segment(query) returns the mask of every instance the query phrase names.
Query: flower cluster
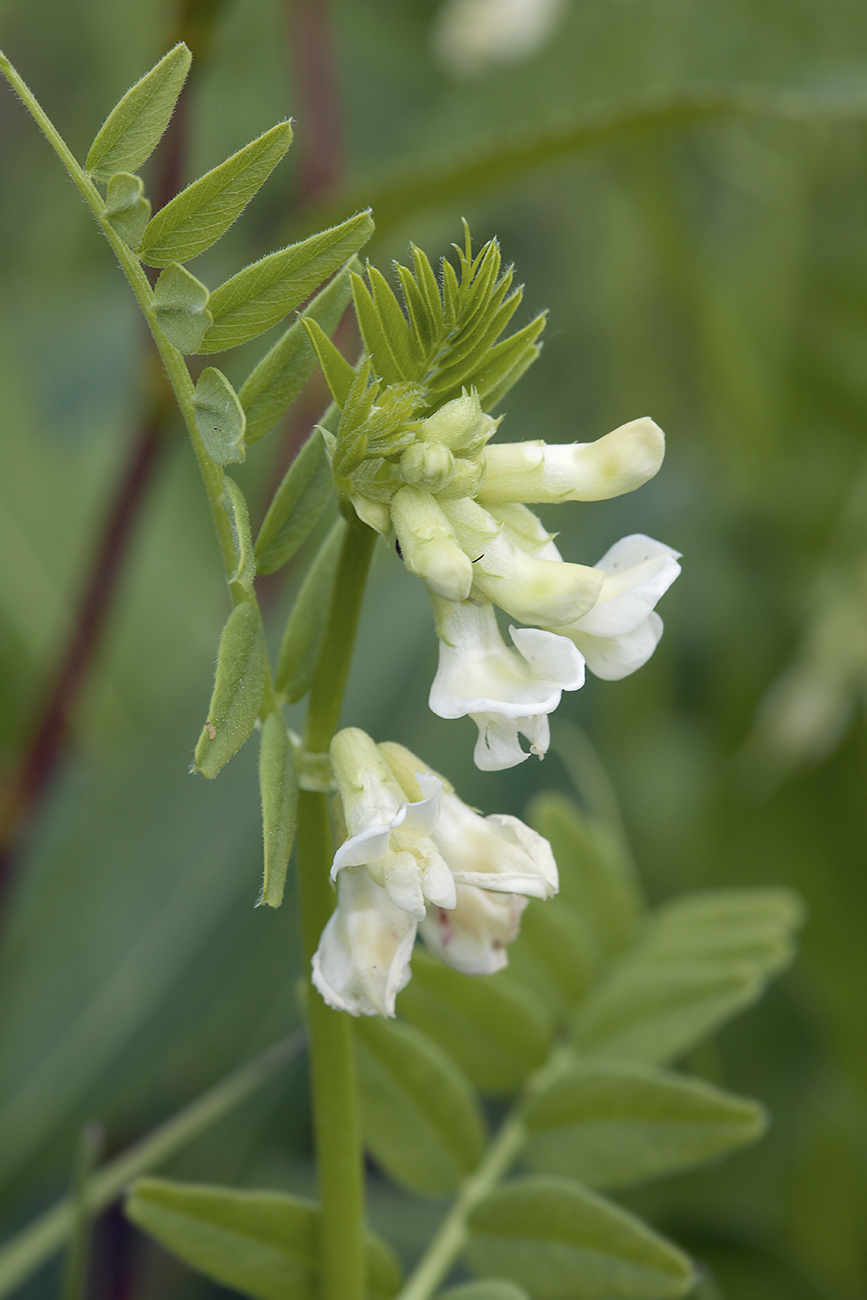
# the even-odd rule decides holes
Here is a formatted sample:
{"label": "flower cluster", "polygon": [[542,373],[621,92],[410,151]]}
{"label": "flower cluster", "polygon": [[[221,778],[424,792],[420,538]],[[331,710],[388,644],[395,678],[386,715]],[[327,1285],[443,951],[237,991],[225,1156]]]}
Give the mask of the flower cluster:
{"label": "flower cluster", "polygon": [[[549,741],[548,715],[558,706],[562,691],[581,687],[586,667],[602,679],[618,679],[636,670],[651,656],[663,629],[653,607],[680,572],[677,551],[640,533],[619,540],[593,567],[566,562],[529,504],[593,501],[617,496],[641,486],[659,470],[664,452],[664,436],[648,417],[632,421],[590,444],[548,445],[541,441],[488,446],[499,421],[484,413],[476,392],[466,392],[411,426],[414,436],[388,471],[388,485],[357,474],[350,497],[359,516],[386,534],[393,528],[405,566],[426,582],[433,600],[441,656],[429,700],[432,711],[445,719],[471,715],[480,730],[474,758],[480,769],[500,770],[546,752]],[[509,627],[512,647],[503,642],[494,606],[525,627]]]}
{"label": "flower cluster", "polygon": [[508,815],[481,816],[461,801],[449,784],[403,747],[393,743],[377,744],[362,731],[350,727],[334,736],[331,754],[345,836],[334,857],[331,875],[337,881],[338,900],[313,959],[313,982],[329,1006],[358,1015],[394,1015],[396,995],[410,979],[410,958],[417,933],[445,963],[467,974],[490,974],[506,965],[506,945],[515,937],[527,898],[544,898],[558,892],[557,868],[548,842],[516,818]]}

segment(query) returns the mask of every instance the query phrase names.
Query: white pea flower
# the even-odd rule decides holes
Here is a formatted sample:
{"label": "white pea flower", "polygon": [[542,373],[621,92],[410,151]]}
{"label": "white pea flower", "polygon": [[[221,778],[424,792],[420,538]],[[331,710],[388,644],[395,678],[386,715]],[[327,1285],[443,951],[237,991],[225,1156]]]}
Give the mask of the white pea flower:
{"label": "white pea flower", "polygon": [[588,613],[567,625],[552,628],[558,634],[570,638],[586,660],[588,668],[598,677],[608,680],[619,680],[642,666],[651,656],[662,635],[663,622],[655,612],[655,605],[681,572],[680,554],[666,545],[642,534],[635,534],[618,540],[594,566],[604,574],[599,600]]}
{"label": "white pea flower", "polygon": [[323,931],[318,948],[312,959],[312,980],[328,1005],[355,1015],[394,1015],[395,997],[410,979],[410,959],[416,936],[417,923],[412,916],[392,902],[385,890],[374,882],[364,867],[350,867],[341,871],[338,880],[338,903]]}
{"label": "white pea flower", "polygon": [[592,443],[547,444],[543,441],[491,445],[485,451],[485,476],[478,494],[479,501],[486,506],[496,502],[552,503],[609,499],[637,489],[657,473],[664,457],[665,441],[662,430],[647,416],[623,425]]}
{"label": "white pea flower", "polygon": [[432,32],[432,50],[437,61],[447,73],[458,79],[473,78],[500,64],[520,62],[531,57],[548,42],[565,10],[567,0],[445,0],[437,15]]}
{"label": "white pea flower", "polygon": [[508,965],[507,945],[517,936],[523,911],[528,899],[516,894],[499,894],[470,885],[458,885],[456,907],[451,910],[430,908],[425,920],[419,925],[419,931],[427,947],[451,967],[469,975],[491,974]]}
{"label": "white pea flower", "polygon": [[[473,758],[481,770],[500,770],[523,762],[531,753],[544,757],[549,741],[548,716],[559,704],[563,690],[578,690],[584,683],[584,660],[569,638],[535,628],[509,628],[514,649],[507,647],[499,631],[492,604],[434,602],[440,639],[439,666],[428,698],[431,710],[442,718],[472,717],[480,731]],[[530,742],[529,754],[519,743],[522,735]]]}
{"label": "white pea flower", "polygon": [[599,596],[604,575],[592,567],[543,558],[526,550],[513,539],[508,528],[472,499],[443,501],[443,510],[452,526],[456,539],[472,560],[473,594],[494,602],[519,622],[548,626],[571,623],[592,608]]}
{"label": "white pea flower", "polygon": [[348,835],[335,854],[331,876],[337,880],[338,904],[324,930],[312,964],[313,982],[328,1004],[355,1015],[393,1015],[396,995],[410,978],[410,956],[418,927],[436,952],[457,969],[479,973],[505,965],[505,944],[515,935],[523,904],[514,895],[544,898],[558,891],[557,868],[548,842],[513,816],[483,817],[466,806],[446,783],[404,748],[395,744],[377,745],[359,729],[345,729],[332,741],[332,759]]}

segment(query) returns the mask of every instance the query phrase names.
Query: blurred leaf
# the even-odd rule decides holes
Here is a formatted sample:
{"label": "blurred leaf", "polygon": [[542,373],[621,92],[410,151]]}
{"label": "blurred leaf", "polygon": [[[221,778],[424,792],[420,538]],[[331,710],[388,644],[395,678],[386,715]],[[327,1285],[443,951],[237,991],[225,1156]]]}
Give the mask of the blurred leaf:
{"label": "blurred leaf", "polygon": [[146,230],[139,253],[146,266],[164,267],[173,261],[184,262],[200,254],[216,242],[234,222],[288,149],[292,139],[292,128],[286,122],[278,124],[187,187],[154,215]]}
{"label": "blurred leaf", "polygon": [[621,950],[635,937],[641,905],[631,868],[616,837],[602,824],[581,811],[573,800],[559,793],[547,792],[536,796],[528,808],[528,819],[535,829],[551,843],[560,876],[561,897],[574,908],[584,920],[607,956]]}
{"label": "blurred leaf", "polygon": [[546,1008],[527,991],[504,976],[467,978],[417,948],[413,957],[413,978],[397,999],[398,1013],[444,1048],[481,1092],[506,1096],[517,1091],[528,1075],[545,1061],[548,1051],[550,1020]]}
{"label": "blurred leaf", "polygon": [[248,600],[234,607],[221,634],[213,692],[206,722],[196,747],[194,763],[197,770],[212,779],[248,738],[258,717],[267,673],[267,652],[258,606]]}
{"label": "blurred leaf", "polygon": [[[300,320],[296,320],[260,361],[245,381],[238,394],[247,418],[246,443],[251,445],[265,435],[283,415],[298,395],[315,368],[317,361],[316,353]],[[335,331],[351,296],[348,269],[338,273],[301,314],[305,318],[316,322],[328,336]]]}
{"label": "blurred leaf", "polygon": [[277,712],[268,715],[262,726],[259,769],[263,824],[264,858],[264,877],[259,903],[278,908],[282,902],[287,871],[296,832],[298,783],[295,769],[294,750],[282,714]]}
{"label": "blurred leaf", "polygon": [[695,1281],[691,1264],[683,1254],[638,1219],[579,1185],[566,1179],[537,1176],[518,1179],[493,1192],[472,1211],[469,1218],[470,1239],[466,1254],[474,1272],[507,1278],[528,1289],[535,1300],[654,1300],[687,1294]]}
{"label": "blurred leaf", "polygon": [[529,1294],[521,1288],[510,1282],[493,1279],[462,1284],[439,1294],[436,1300],[530,1300]]}
{"label": "blurred leaf", "polygon": [[201,353],[215,352],[237,346],[253,338],[281,320],[357,252],[366,243],[373,231],[373,222],[369,212],[360,212],[337,226],[271,254],[245,268],[212,292],[210,305],[214,321],[196,350]]}
{"label": "blurred leaf", "polygon": [[157,322],[171,343],[183,353],[195,352],[202,337],[211,323],[212,315],[208,306],[210,294],[206,286],[177,262],[171,262],[161,273],[154,288],[153,304]]}
{"label": "blurred leaf", "polygon": [[275,686],[290,704],[301,700],[310,688],[330,607],[333,584],[346,531],[346,521],[340,516],[319,549],[296,597],[285,628],[275,672]]}
{"label": "blurred leaf", "polygon": [[[93,1213],[99,1213],[120,1197],[132,1180],[164,1164],[273,1076],[274,1072],[304,1048],[304,1036],[302,1031],[278,1044],[205,1092],[190,1104],[101,1167],[87,1183],[84,1194],[87,1206]],[[74,1227],[74,1207],[70,1198],[66,1197],[28,1224],[0,1247],[0,1297],[6,1297],[61,1249]]]}
{"label": "blurred leaf", "polygon": [[[176,1183],[145,1178],[134,1185],[125,1209],[130,1219],[191,1266],[216,1281],[259,1300],[316,1300],[318,1210],[315,1204],[283,1193],[247,1191]],[[391,1300],[401,1286],[401,1270],[387,1243],[369,1233],[367,1237],[368,1300]]]}
{"label": "blurred leaf", "polygon": [[756,1001],[763,991],[764,981],[760,972],[748,965],[702,963],[696,960],[655,966],[636,961],[620,969],[598,987],[579,1010],[575,1023],[575,1044],[583,1054],[662,1064],[679,1056],[720,1027],[727,1020]]}
{"label": "blurred leaf", "polygon": [[268,575],[283,567],[307,539],[330,501],[335,496],[330,464],[322,435],[315,428],[293,460],[271,502],[256,541],[256,558],[258,571]]}
{"label": "blurred leaf", "polygon": [[804,910],[801,900],[790,890],[779,888],[707,891],[677,898],[656,912],[653,924],[638,947],[639,960],[679,961],[692,960],[719,963],[727,961],[753,964],[765,974],[774,974],[788,965],[794,954],[793,933],[802,923]]}
{"label": "blurred leaf", "polygon": [[179,42],[150,71],[128,90],[109,115],[94,140],[84,165],[96,180],[106,182],[117,172],[135,172],[151,154],[167,127],[190,66],[192,55],[185,44]]}
{"label": "blurred leaf", "polygon": [[479,1164],[485,1145],[485,1128],[475,1095],[466,1077],[440,1047],[411,1025],[365,1017],[354,1025],[364,1139],[375,1159],[395,1181],[413,1191],[435,1195],[450,1195]]}
{"label": "blurred leaf", "polygon": [[704,1163],[761,1136],[766,1124],[760,1106],[693,1079],[626,1062],[587,1061],[575,1064],[532,1103],[525,1121],[530,1137],[524,1156],[530,1168],[543,1173],[562,1174],[597,1188],[622,1187]]}
{"label": "blurred leaf", "polygon": [[217,464],[238,463],[245,459],[245,416],[236,392],[224,374],[216,368],[208,367],[202,373],[196,386],[193,402],[193,407],[197,428],[207,453]]}
{"label": "blurred leaf", "polygon": [[565,1015],[585,993],[593,981],[599,963],[600,953],[595,937],[578,911],[559,898],[544,901],[532,899],[522,916],[520,932],[517,938],[509,947],[509,977],[528,986],[545,1005],[556,1007],[561,1017]]}
{"label": "blurred leaf", "polygon": [[144,185],[139,177],[127,172],[119,172],[112,176],[108,182],[106,197],[106,217],[116,232],[132,250],[138,249],[151,212],[150,202],[144,195]]}

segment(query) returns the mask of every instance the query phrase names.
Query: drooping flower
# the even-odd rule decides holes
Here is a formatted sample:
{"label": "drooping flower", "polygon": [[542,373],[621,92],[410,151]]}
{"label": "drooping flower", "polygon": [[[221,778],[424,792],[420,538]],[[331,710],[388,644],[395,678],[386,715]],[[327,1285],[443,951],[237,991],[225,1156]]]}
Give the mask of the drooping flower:
{"label": "drooping flower", "polygon": [[338,903],[324,930],[312,964],[314,983],[328,1004],[356,1015],[393,1015],[396,995],[410,978],[410,959],[417,928],[446,963],[473,974],[505,965],[505,944],[516,934],[524,897],[548,897],[558,889],[557,869],[548,842],[516,818],[504,815],[485,818],[465,805],[446,782],[398,744],[377,745],[362,731],[352,728],[339,733],[332,743],[332,759],[347,835],[335,854],[331,876],[337,879]]}
{"label": "drooping flower", "polygon": [[[430,709],[440,717],[455,718],[470,715],[480,730],[473,758],[482,770],[500,770],[524,761],[532,753],[543,757],[549,745],[548,715],[558,706],[563,690],[577,690],[584,682],[584,660],[575,645],[566,637],[535,628],[509,628],[514,648],[507,647],[499,631],[493,606],[489,603],[435,601],[440,650],[439,665],[429,696]],[[521,747],[519,736],[524,736],[530,743],[529,753]]]}

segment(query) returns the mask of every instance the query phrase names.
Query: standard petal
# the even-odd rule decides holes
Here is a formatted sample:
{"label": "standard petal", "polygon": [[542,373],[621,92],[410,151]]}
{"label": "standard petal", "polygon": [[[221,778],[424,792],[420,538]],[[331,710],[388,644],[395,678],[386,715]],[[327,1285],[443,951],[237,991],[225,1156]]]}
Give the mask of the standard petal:
{"label": "standard petal", "polygon": [[496,894],[468,885],[458,885],[456,906],[451,910],[431,907],[418,928],[426,946],[451,967],[468,975],[492,974],[507,965],[507,945],[516,937],[526,900],[520,896]]}
{"label": "standard petal", "polygon": [[384,890],[373,882],[362,867],[341,871],[338,886],[338,905],[325,927],[312,962],[312,981],[328,1005],[355,1015],[395,1015],[395,996],[411,978],[410,961],[417,925],[410,915],[393,904]]}

